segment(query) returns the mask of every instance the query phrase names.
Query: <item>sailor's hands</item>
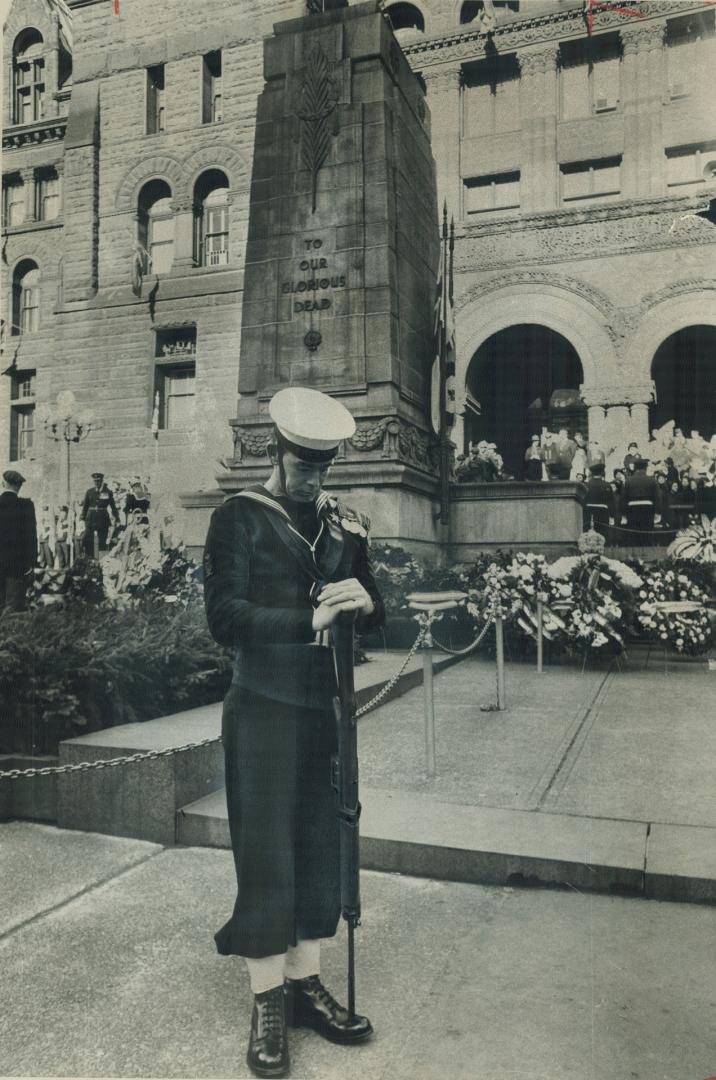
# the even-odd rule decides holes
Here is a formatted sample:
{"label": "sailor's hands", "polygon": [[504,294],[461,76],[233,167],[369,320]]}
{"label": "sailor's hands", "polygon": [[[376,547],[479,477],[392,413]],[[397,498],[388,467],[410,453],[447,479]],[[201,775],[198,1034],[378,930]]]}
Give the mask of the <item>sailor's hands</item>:
{"label": "sailor's hands", "polygon": [[342,611],[352,611],[362,615],[370,615],[374,609],[373,602],[369,594],[359,581],[355,577],[338,582],[330,583],[321,590],[319,604],[314,611],[312,625],[315,632],[326,629],[332,624],[337,614]]}

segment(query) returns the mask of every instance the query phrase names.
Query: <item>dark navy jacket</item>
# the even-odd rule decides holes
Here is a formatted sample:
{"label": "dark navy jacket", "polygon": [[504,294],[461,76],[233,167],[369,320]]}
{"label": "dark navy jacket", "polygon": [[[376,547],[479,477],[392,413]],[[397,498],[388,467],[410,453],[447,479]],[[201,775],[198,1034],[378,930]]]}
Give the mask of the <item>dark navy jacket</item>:
{"label": "dark navy jacket", "polygon": [[291,704],[328,708],[336,687],[331,648],[316,643],[312,623],[314,605],[321,583],[356,577],[372,597],[375,612],[357,620],[356,631],[365,632],[381,625],[385,614],[369,563],[367,538],[341,525],[340,514],[319,515],[320,531],[314,550],[291,526],[283,507],[259,484],[250,489],[264,500],[260,504],[240,495],[229,497],[212,515],[204,553],[205,603],[210,633],[221,644],[235,649],[234,682],[264,696]]}
{"label": "dark navy jacket", "polygon": [[0,496],[0,576],[21,576],[25,574],[34,566],[37,556],[37,542],[35,508],[31,500],[18,497],[16,493],[4,490]]}

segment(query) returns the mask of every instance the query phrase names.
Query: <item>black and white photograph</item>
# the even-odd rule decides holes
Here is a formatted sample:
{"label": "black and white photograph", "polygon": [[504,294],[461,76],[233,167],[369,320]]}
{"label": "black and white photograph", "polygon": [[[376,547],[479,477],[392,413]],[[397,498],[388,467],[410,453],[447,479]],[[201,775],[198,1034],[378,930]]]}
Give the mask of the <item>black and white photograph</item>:
{"label": "black and white photograph", "polygon": [[2,220],[0,286],[0,1078],[97,1080],[716,1080],[716,0],[2,0]]}

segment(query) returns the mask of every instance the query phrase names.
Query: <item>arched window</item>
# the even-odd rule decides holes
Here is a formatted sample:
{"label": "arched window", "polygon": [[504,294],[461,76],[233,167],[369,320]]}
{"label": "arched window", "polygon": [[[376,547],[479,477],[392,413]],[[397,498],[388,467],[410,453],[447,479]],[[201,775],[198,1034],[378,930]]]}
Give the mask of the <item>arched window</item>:
{"label": "arched window", "polygon": [[31,260],[27,259],[19,263],[14,272],[13,279],[13,299],[12,330],[13,334],[21,334],[35,332],[39,327],[40,287],[40,272],[36,263]]}
{"label": "arched window", "polygon": [[140,192],[138,204],[138,241],[145,253],[145,271],[158,275],[166,273],[171,269],[174,255],[174,216],[171,204],[172,191],[165,181],[157,179],[146,183]]}
{"label": "arched window", "polygon": [[385,8],[385,13],[394,32],[402,30],[417,30],[421,32],[425,32],[425,21],[422,12],[413,4],[402,2],[397,2]]}
{"label": "arched window", "polygon": [[42,35],[35,28],[28,28],[20,33],[15,41],[13,52],[13,123],[18,124],[28,124],[42,119],[44,115],[45,80]]}
{"label": "arched window", "polygon": [[225,173],[217,169],[212,169],[201,175],[196,183],[194,195],[195,207],[195,262],[199,265],[211,266],[226,265],[229,260],[229,208],[228,204],[229,182]]}

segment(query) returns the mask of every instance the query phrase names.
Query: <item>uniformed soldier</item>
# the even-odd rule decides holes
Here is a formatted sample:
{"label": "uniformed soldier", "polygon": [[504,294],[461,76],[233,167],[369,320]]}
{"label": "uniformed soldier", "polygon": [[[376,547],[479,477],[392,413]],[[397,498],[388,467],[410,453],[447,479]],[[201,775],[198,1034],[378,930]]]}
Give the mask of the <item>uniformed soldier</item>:
{"label": "uniformed soldier", "polygon": [[628,529],[638,531],[650,532],[654,527],[655,512],[658,496],[656,479],[646,473],[647,462],[645,458],[637,457],[634,463],[634,472],[627,476],[623,496]]}
{"label": "uniformed soldier", "polygon": [[339,611],[356,612],[358,631],[373,629],[383,622],[383,608],[368,561],[367,520],[326,495],[321,489],[339,442],[355,432],[353,417],[338,401],[314,390],[290,387],[276,394],[268,407],[275,429],[269,454],[273,468],[268,480],[229,497],[212,515],[204,556],[206,610],[210,629],[217,641],[236,650],[232,685],[225,701],[223,719],[227,802],[238,889],[233,915],[215,937],[219,954],[246,957],[254,998],[247,1061],[255,1076],[287,1076],[289,1064],[286,1024],[309,1026],[331,1041],[350,1044],[369,1038],[373,1028],[366,1017],[351,1017],[320,981],[320,939],[335,935],[340,914],[339,833],[336,797],[331,785],[330,763],[337,746],[332,700],[336,692],[334,665],[326,634]]}
{"label": "uniformed soldier", "polygon": [[592,526],[608,540],[610,520],[616,516],[616,509],[614,493],[611,487],[604,478],[605,466],[600,463],[595,463],[591,466],[587,489],[585,508],[585,528]]}
{"label": "uniformed soldier", "polygon": [[94,534],[97,533],[99,550],[105,550],[110,523],[110,509],[114,522],[118,522],[118,513],[112,492],[104,482],[104,474],[100,472],[95,472],[91,474],[95,485],[88,489],[84,497],[81,514],[81,519],[86,524],[83,538],[85,554],[92,557],[94,550]]}
{"label": "uniformed soldier", "polygon": [[19,492],[26,479],[16,470],[3,471],[0,486],[0,612],[5,606],[9,611],[18,612],[25,610],[27,589],[31,582],[31,574],[37,558],[37,533],[35,509],[31,499],[19,498]]}

